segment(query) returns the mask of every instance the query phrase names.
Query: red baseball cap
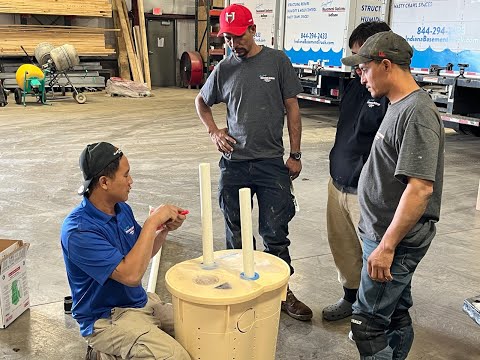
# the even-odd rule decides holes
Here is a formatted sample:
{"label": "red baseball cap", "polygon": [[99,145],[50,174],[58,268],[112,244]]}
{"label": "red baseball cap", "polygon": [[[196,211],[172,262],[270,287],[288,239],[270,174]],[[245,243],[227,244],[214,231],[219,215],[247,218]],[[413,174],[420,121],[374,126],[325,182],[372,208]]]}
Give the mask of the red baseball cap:
{"label": "red baseball cap", "polygon": [[226,33],[232,34],[236,36],[243,35],[246,31],[248,27],[254,24],[252,14],[249,9],[242,5],[236,4],[232,4],[223,10],[220,15],[220,29],[217,36],[219,37]]}

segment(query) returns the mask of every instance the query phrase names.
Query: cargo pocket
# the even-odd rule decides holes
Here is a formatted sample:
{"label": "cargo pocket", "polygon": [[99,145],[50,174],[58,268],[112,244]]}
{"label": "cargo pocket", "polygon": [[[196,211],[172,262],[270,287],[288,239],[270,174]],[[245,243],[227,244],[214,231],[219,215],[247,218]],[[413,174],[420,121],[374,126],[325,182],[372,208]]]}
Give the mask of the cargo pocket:
{"label": "cargo pocket", "polygon": [[135,345],[139,338],[149,333],[152,324],[145,322],[135,309],[127,308],[114,308],[112,311],[112,324],[114,328],[114,332],[118,335],[120,341],[113,341],[116,345],[114,350],[115,354],[119,354],[123,358],[127,358],[133,346]]}

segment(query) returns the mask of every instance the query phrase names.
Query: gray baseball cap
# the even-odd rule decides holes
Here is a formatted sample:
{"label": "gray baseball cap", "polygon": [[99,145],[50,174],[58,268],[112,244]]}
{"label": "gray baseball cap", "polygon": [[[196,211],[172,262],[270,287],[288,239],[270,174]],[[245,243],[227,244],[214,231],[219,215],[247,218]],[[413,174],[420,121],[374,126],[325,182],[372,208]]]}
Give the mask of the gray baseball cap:
{"label": "gray baseball cap", "polygon": [[398,65],[410,65],[413,54],[413,49],[403,37],[391,31],[387,31],[383,32],[380,32],[369,37],[359,50],[357,54],[340,59],[344,65],[350,66],[354,66],[374,60],[380,60],[387,59]]}

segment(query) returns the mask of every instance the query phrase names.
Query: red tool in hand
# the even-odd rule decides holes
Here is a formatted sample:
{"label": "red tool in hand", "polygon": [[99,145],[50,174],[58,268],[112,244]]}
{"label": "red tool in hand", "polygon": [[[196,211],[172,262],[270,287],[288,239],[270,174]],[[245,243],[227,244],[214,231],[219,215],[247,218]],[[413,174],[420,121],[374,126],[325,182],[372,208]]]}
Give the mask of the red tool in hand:
{"label": "red tool in hand", "polygon": [[[179,211],[179,215],[187,215],[189,214],[189,210],[181,210],[183,211]],[[157,228],[157,232],[158,231],[165,229],[166,225],[167,224],[163,224]],[[155,208],[154,208],[150,206],[150,210],[149,212],[151,215],[154,210],[155,212]]]}

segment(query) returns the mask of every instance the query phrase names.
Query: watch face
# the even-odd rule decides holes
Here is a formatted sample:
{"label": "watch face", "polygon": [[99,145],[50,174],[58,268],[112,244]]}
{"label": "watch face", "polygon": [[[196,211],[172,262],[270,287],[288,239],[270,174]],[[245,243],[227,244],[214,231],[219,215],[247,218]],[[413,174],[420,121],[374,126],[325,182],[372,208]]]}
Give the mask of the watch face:
{"label": "watch face", "polygon": [[292,153],[291,156],[293,158],[296,160],[300,160],[301,158],[301,153]]}

